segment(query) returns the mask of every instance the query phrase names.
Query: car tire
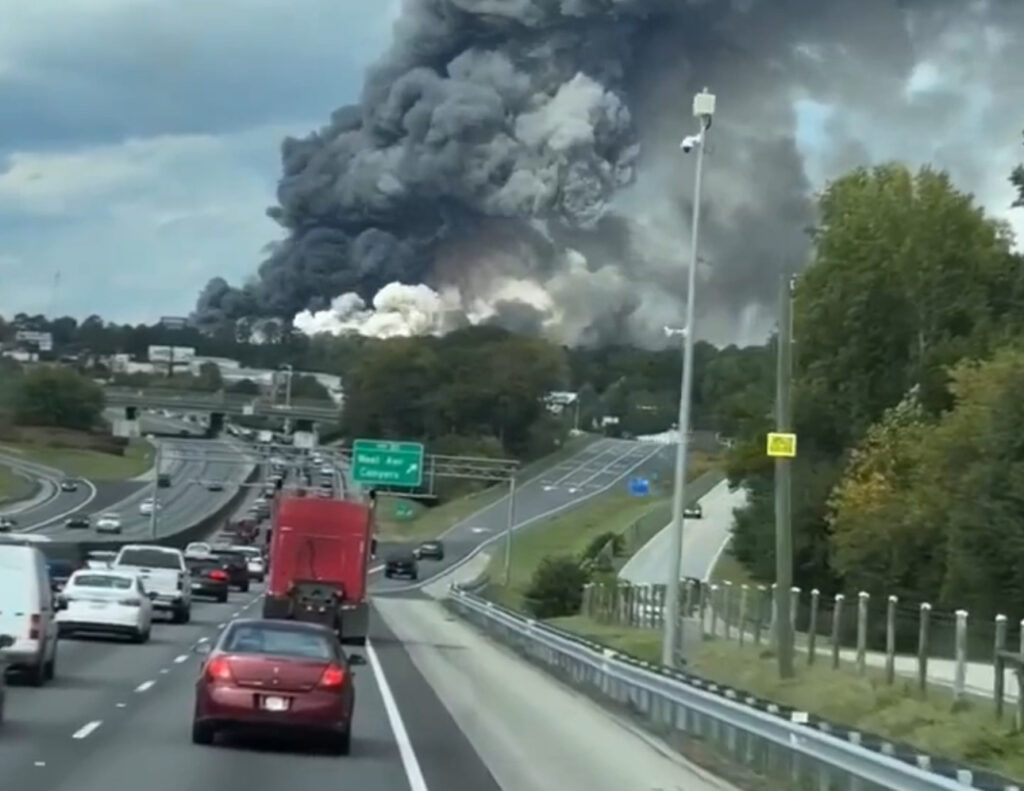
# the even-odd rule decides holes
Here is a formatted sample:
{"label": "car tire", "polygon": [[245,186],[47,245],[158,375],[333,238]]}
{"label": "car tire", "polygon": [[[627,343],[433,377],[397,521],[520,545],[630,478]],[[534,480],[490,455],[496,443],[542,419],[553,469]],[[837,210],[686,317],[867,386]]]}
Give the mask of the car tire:
{"label": "car tire", "polygon": [[55,677],[56,673],[57,655],[56,640],[55,643],[53,654],[50,659],[43,664],[42,671],[44,681],[52,681]]}
{"label": "car tire", "polygon": [[140,630],[132,635],[133,642],[140,644],[144,644],[148,642],[150,638],[150,629]]}
{"label": "car tire", "polygon": [[172,623],[177,624],[183,624],[189,622],[189,610],[182,608],[176,608],[172,614]]}
{"label": "car tire", "polygon": [[228,602],[229,598],[229,594],[225,592],[217,596],[217,603],[224,603]]}
{"label": "car tire", "polygon": [[43,686],[46,680],[46,664],[41,662],[25,672],[25,681],[29,686],[38,687]]}
{"label": "car tire", "polygon": [[334,754],[341,756],[348,756],[351,752],[352,735],[351,726],[342,733],[333,735],[331,747]]}
{"label": "car tire", "polygon": [[250,588],[250,583],[247,581],[241,585],[240,588],[240,592],[244,593],[248,593]]}
{"label": "car tire", "polygon": [[208,724],[193,721],[191,732],[191,740],[193,744],[200,745],[211,745],[214,743],[216,732],[214,728]]}

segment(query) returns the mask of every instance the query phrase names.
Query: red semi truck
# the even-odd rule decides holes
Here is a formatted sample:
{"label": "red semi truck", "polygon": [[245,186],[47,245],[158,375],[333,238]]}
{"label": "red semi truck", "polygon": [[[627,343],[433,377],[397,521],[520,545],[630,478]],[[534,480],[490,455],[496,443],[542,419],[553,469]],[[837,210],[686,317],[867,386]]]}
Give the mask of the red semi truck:
{"label": "red semi truck", "polygon": [[343,643],[365,645],[368,629],[369,611],[367,574],[373,548],[373,508],[366,504],[343,500],[286,496],[281,494],[274,510],[269,550],[269,572],[263,611],[264,618],[280,618],[319,622],[336,630]]}

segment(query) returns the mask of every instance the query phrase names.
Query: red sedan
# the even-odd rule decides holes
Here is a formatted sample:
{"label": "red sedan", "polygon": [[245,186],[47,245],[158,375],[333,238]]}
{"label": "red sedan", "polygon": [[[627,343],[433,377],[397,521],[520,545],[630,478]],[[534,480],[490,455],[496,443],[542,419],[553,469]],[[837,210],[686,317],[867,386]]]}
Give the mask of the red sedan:
{"label": "red sedan", "polygon": [[309,733],[326,737],[335,752],[344,756],[350,751],[354,693],[352,668],[356,658],[347,658],[334,632],[319,625],[294,621],[253,619],[232,621],[209,651],[196,686],[192,739],[195,744],[212,744],[219,730]]}

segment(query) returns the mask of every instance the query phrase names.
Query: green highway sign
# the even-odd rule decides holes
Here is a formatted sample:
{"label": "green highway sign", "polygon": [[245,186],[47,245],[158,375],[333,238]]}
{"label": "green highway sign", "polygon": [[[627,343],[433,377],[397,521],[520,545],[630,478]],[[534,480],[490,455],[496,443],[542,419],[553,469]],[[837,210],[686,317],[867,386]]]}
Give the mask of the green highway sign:
{"label": "green highway sign", "polygon": [[414,488],[421,486],[423,478],[424,446],[420,443],[365,439],[358,439],[353,442],[352,476],[356,483],[370,485],[385,485]]}

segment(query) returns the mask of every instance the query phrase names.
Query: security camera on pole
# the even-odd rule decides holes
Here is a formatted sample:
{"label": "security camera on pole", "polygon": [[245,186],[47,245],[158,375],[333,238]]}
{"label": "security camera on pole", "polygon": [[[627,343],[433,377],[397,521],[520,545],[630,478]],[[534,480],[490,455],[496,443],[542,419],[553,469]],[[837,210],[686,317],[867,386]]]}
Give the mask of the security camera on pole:
{"label": "security camera on pole", "polygon": [[695,178],[687,293],[686,324],[683,333],[683,360],[678,422],[679,437],[676,456],[669,552],[669,573],[666,582],[666,605],[662,651],[662,663],[673,667],[677,662],[678,634],[680,616],[679,607],[684,523],[683,514],[686,501],[686,485],[692,392],[696,271],[698,262],[700,210],[704,156],[707,136],[716,107],[716,97],[705,88],[693,98],[693,114],[699,124],[698,134],[685,137],[679,146],[685,153],[696,152]]}

